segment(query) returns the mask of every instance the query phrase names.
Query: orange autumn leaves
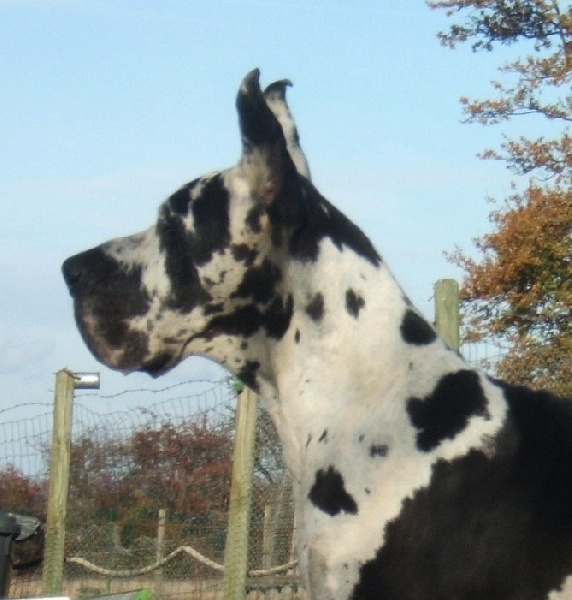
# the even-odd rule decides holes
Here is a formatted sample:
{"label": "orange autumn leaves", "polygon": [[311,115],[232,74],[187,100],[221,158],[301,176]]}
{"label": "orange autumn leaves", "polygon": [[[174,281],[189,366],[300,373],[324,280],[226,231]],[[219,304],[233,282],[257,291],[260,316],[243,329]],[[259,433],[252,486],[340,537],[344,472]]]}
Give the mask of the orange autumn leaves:
{"label": "orange autumn leaves", "polygon": [[487,149],[479,157],[486,159],[504,160],[512,173],[527,179],[513,184],[514,193],[489,214],[493,231],[475,240],[478,259],[458,248],[447,256],[465,271],[462,293],[466,339],[494,341],[503,347],[502,359],[496,364],[497,374],[513,382],[548,388],[572,397],[572,138],[569,125],[572,121],[572,5],[556,0],[441,0],[427,2],[432,9],[445,9],[447,15],[460,20],[438,36],[445,46],[453,48],[462,43],[470,43],[473,51],[492,51],[500,45],[521,47],[525,52],[500,68],[501,81],[492,81],[492,98],[477,100],[461,97],[466,122],[487,125],[498,125],[517,118],[526,128],[527,134],[513,139],[505,138],[499,149]]}

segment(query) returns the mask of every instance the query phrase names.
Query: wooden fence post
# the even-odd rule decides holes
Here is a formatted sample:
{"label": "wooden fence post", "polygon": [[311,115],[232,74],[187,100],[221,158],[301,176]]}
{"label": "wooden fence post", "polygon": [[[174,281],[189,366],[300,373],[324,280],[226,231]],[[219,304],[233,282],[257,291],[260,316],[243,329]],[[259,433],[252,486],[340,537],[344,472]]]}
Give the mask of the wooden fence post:
{"label": "wooden fence post", "polygon": [[225,553],[224,588],[224,600],[243,600],[246,596],[246,586],[248,566],[248,538],[252,499],[254,458],[257,415],[257,396],[246,387],[239,397],[237,403],[234,453],[230,495],[229,519]]}
{"label": "wooden fence post", "polygon": [[435,323],[437,331],[449,346],[453,350],[459,351],[460,345],[460,319],[459,284],[453,279],[441,279],[436,282],[434,287],[435,309]]}
{"label": "wooden fence post", "polygon": [[57,372],[54,403],[53,420],[53,432],[50,463],[50,476],[47,509],[47,516],[42,583],[42,595],[47,596],[60,595],[63,587],[64,550],[65,534],[65,525],[69,480],[73,399],[76,381],[73,373],[65,369]]}
{"label": "wooden fence post", "polygon": [[273,525],[273,517],[275,517],[276,507],[271,503],[266,503],[264,510],[263,535],[262,546],[262,568],[267,569],[271,568],[272,562],[274,543],[274,535],[275,533]]}
{"label": "wooden fence post", "polygon": [[[166,517],[166,509],[159,509],[158,514],[157,541],[156,539],[156,560],[158,562],[164,558],[165,550]],[[164,591],[164,580],[163,567],[156,569],[155,575],[154,596],[157,598],[162,598]]]}

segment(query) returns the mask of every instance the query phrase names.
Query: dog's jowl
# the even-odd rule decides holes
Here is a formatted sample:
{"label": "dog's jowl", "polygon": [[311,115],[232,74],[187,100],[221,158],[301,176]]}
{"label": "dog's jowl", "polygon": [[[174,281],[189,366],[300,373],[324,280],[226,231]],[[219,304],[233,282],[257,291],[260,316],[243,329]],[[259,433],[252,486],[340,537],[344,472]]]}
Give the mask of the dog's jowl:
{"label": "dog's jowl", "polygon": [[315,189],[285,97],[288,81],[278,81],[262,92],[257,70],[245,77],[236,98],[243,152],[236,166],[192,180],[167,198],[160,207],[157,222],[146,231],[110,241],[66,260],[63,269],[81,335],[95,356],[109,367],[127,372],[139,370],[157,377],[191,355],[205,355],[220,363],[261,394],[277,424],[295,488],[300,562],[308,594],[315,600],[534,600],[565,597],[567,579],[572,573],[572,405],[548,394],[506,385],[470,368],[456,352],[451,351],[411,304],[366,236]]}

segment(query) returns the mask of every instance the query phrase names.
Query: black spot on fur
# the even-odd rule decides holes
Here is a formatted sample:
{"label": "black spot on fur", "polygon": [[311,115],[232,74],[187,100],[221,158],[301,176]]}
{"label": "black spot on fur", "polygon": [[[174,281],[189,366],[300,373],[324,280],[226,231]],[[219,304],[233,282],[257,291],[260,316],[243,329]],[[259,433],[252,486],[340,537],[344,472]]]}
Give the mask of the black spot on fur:
{"label": "black spot on fur", "polygon": [[300,209],[296,229],[290,239],[289,250],[294,259],[305,261],[314,261],[318,258],[319,244],[323,238],[328,237],[337,248],[341,250],[348,248],[377,267],[381,260],[375,249],[363,232],[337,209],[321,196],[317,190],[308,182],[304,181],[301,185],[305,188],[305,198],[300,200]]}
{"label": "black spot on fur", "polygon": [[301,337],[300,331],[298,330],[296,330],[295,335],[295,342],[297,345],[300,341]]}
{"label": "black spot on fur", "polygon": [[231,251],[234,259],[239,262],[244,262],[247,266],[251,266],[258,255],[258,250],[251,248],[246,244],[233,244],[231,247]]}
{"label": "black spot on fur", "polygon": [[263,328],[268,336],[277,339],[281,339],[288,329],[293,312],[293,299],[290,294],[285,301],[279,297],[272,301],[266,310],[262,311],[254,305],[250,304],[239,308],[231,313],[214,316],[209,322],[202,333],[196,335],[195,337],[203,339],[212,339],[218,336],[227,336],[250,337]]}
{"label": "black spot on fur", "polygon": [[186,230],[180,217],[174,215],[167,210],[163,210],[156,227],[160,250],[165,253],[165,271],[171,282],[171,290],[167,306],[189,312],[196,306],[210,299],[210,295],[204,289],[200,283],[196,266],[193,260],[193,252],[195,245],[191,237]]}
{"label": "black spot on fur", "polygon": [[198,179],[182,187],[169,197],[167,201],[171,211],[176,214],[182,216],[188,216],[192,188],[198,183]]}
{"label": "black spot on fur", "polygon": [[352,496],[346,491],[344,481],[342,476],[332,465],[326,470],[320,469],[316,474],[315,481],[308,495],[312,504],[330,516],[335,516],[341,512],[345,512],[354,515],[358,513],[358,508]]}
{"label": "black spot on fur", "polygon": [[306,308],[306,312],[311,319],[315,321],[319,321],[323,318],[324,312],[324,296],[320,293],[316,293],[307,305]]}
{"label": "black spot on fur", "polygon": [[265,260],[260,266],[249,268],[245,273],[243,279],[237,289],[231,295],[232,298],[250,298],[256,302],[268,302],[273,295],[276,285],[281,279],[281,270],[269,260]]}
{"label": "black spot on fur", "polygon": [[436,334],[432,327],[419,315],[415,311],[410,308],[407,308],[403,317],[400,329],[403,340],[408,344],[421,345],[425,345],[434,342],[436,338]]}
{"label": "black spot on fur", "polygon": [[236,310],[231,313],[213,317],[209,322],[204,331],[199,337],[209,339],[222,335],[245,337],[249,337],[261,328],[264,322],[264,318],[260,311],[254,305],[247,305]]}
{"label": "black spot on fur", "polygon": [[365,302],[363,298],[356,294],[356,292],[351,288],[346,291],[346,310],[352,317],[357,319],[359,315],[360,310],[365,306]]}
{"label": "black spot on fur", "polygon": [[229,227],[229,193],[224,184],[222,176],[218,175],[206,181],[203,186],[200,196],[191,203],[194,221],[194,229],[189,234],[189,239],[191,254],[195,263],[199,265],[203,265],[212,259],[214,251],[221,251],[228,247],[230,238]]}
{"label": "black spot on fur", "polygon": [[254,391],[258,391],[258,385],[256,380],[256,376],[260,366],[260,363],[257,361],[248,361],[240,370],[238,374],[239,379],[246,385]]}
{"label": "black spot on fur", "polygon": [[224,311],[224,302],[219,302],[221,303],[208,303],[204,306],[203,311],[203,315],[205,316],[209,316],[211,315],[220,313]]}
{"label": "black spot on fur", "polygon": [[369,449],[370,457],[374,458],[379,457],[384,457],[388,455],[389,447],[385,444],[372,444]]}
{"label": "black spot on fur", "polygon": [[256,205],[248,211],[246,219],[246,223],[249,229],[254,233],[260,233],[261,229],[261,223],[262,209],[260,206]]}
{"label": "black spot on fur", "polygon": [[423,451],[431,451],[446,439],[452,439],[466,427],[471,416],[477,415],[482,416],[487,416],[487,403],[477,373],[469,370],[461,370],[455,373],[446,374],[440,380],[431,394],[423,399],[411,398],[407,401],[407,409],[411,422],[419,431],[417,435],[417,447]]}
{"label": "black spot on fur", "polygon": [[318,439],[318,442],[321,443],[327,443],[328,441],[328,431],[326,428],[322,433]]}
{"label": "black spot on fur", "polygon": [[170,196],[168,199],[169,206],[172,212],[179,215],[184,216],[188,215],[188,209],[190,201],[189,189],[185,186]]}
{"label": "black spot on fur", "polygon": [[293,313],[293,298],[290,294],[285,301],[280,297],[272,301],[264,313],[265,329],[269,337],[277,339],[281,339],[288,329]]}
{"label": "black spot on fur", "polygon": [[353,600],[401,600],[408,597],[429,600],[452,598],[460,600],[546,600],[550,591],[559,589],[572,570],[572,502],[572,403],[544,393],[499,384],[505,391],[509,410],[505,426],[492,442],[487,455],[477,450],[470,450],[467,455],[450,461],[438,460],[434,467],[429,485],[404,501],[399,516],[386,526],[383,545],[375,558],[361,566],[359,580],[352,594]]}

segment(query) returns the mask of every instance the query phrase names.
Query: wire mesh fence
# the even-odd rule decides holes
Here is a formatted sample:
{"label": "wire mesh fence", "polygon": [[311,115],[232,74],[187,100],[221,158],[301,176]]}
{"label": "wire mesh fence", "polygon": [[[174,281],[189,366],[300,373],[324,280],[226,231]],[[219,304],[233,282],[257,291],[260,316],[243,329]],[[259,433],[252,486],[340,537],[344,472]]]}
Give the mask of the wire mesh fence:
{"label": "wire mesh fence", "polygon": [[499,344],[487,343],[478,342],[480,343],[463,343],[461,347],[461,353],[464,359],[473,367],[481,369],[493,376],[496,375],[496,367],[499,361],[504,356],[504,350]]}
{"label": "wire mesh fence", "polygon": [[[235,427],[236,390],[228,379],[210,384],[201,383],[201,391],[196,391],[197,382],[166,390],[144,408],[100,414],[90,408],[98,394],[75,394],[67,517],[65,527],[64,593],[79,599],[144,587],[153,589],[155,598],[222,598]],[[286,473],[276,432],[268,415],[259,406],[256,432],[248,546],[248,568],[247,591],[255,597],[269,590],[287,597],[300,595],[298,577],[292,567],[273,572],[275,566],[291,563],[293,556],[294,523],[291,486]],[[51,410],[19,422],[0,422],[0,509],[45,515],[48,481],[48,462],[51,439]],[[41,564],[34,568],[13,572],[10,597],[28,597],[41,594]]]}

